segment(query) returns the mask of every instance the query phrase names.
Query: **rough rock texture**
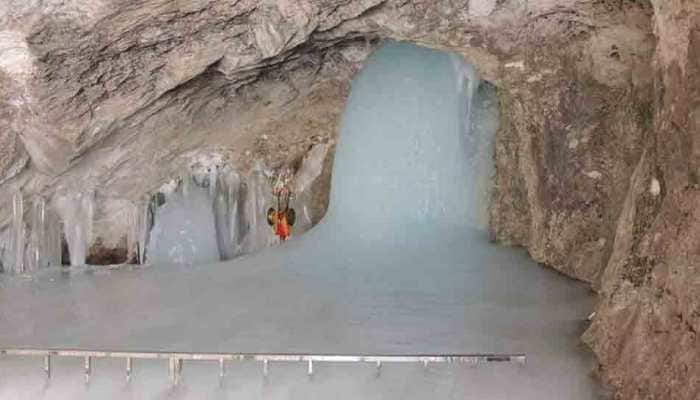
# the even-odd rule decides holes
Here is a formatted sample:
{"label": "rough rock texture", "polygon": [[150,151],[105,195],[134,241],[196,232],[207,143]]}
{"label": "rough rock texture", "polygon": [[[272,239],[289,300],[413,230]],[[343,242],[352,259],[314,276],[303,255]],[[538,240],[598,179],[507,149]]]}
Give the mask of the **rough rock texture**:
{"label": "rough rock texture", "polygon": [[700,251],[700,195],[698,137],[700,130],[700,2],[654,1],[654,27],[658,40],[654,68],[653,127],[642,142],[642,155],[635,167],[617,224],[613,249],[602,279],[601,298],[595,319],[585,337],[600,359],[606,376],[618,389],[618,397],[626,399],[700,399]]}
{"label": "rough rock texture", "polygon": [[[476,64],[483,76],[498,87],[503,122],[497,138],[495,188],[491,219],[494,238],[504,243],[526,246],[535,260],[593,284],[602,299],[586,339],[601,360],[603,375],[625,399],[698,399],[700,313],[697,232],[698,149],[695,138],[700,127],[698,1],[686,0],[325,0],[222,0],[174,1],[158,0],[44,1],[10,0],[0,3],[0,204],[8,204],[14,188],[20,188],[25,196],[40,194],[48,198],[60,191],[95,191],[100,219],[92,254],[113,254],[127,229],[118,205],[138,200],[183,171],[191,158],[216,152],[237,169],[246,170],[257,160],[273,168],[295,162],[315,143],[332,142],[351,76],[381,38],[392,38],[459,52]],[[330,171],[314,184],[316,208],[324,209]],[[0,227],[8,220],[10,208],[0,207]]]}

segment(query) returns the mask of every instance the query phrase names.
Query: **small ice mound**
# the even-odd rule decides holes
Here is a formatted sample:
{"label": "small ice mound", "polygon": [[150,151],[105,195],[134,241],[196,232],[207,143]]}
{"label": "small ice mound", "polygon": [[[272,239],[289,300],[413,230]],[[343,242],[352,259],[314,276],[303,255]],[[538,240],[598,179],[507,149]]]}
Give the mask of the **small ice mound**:
{"label": "small ice mound", "polygon": [[147,259],[149,263],[199,264],[220,261],[219,252],[216,237],[216,227],[209,194],[209,189],[196,184],[191,184],[184,190],[185,185],[178,190],[172,192],[164,205],[157,210],[157,217],[150,236],[147,253]]}

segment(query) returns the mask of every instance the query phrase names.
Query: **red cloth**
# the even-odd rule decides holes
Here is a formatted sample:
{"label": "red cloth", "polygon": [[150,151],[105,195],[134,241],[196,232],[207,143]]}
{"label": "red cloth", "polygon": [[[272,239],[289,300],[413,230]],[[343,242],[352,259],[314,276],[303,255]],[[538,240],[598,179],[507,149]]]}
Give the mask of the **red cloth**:
{"label": "red cloth", "polygon": [[275,228],[275,234],[281,238],[281,240],[285,240],[289,237],[290,233],[289,228],[289,224],[288,226],[286,215],[281,215],[277,218],[277,222]]}

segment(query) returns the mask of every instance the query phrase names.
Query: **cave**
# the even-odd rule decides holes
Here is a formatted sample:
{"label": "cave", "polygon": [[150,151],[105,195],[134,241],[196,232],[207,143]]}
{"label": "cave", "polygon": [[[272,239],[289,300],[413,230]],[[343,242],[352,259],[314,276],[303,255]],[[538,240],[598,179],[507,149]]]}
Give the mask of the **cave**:
{"label": "cave", "polygon": [[[684,1],[386,1],[145,1],[135,4],[107,0],[99,2],[10,2],[0,6],[0,348],[0,398],[75,396],[121,397],[124,357],[129,391],[138,398],[242,395],[246,397],[546,398],[695,399],[700,396],[698,272],[697,141],[699,106],[700,8]],[[290,240],[279,240],[275,193],[278,184],[291,193],[289,208],[295,211]],[[310,379],[298,379],[302,361]],[[80,369],[89,385],[74,379]]]}

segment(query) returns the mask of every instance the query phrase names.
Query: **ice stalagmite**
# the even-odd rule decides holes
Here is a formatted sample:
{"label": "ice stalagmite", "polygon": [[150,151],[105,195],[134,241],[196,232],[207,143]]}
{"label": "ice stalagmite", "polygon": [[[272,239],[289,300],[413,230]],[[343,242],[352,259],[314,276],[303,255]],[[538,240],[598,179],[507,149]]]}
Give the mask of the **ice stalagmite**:
{"label": "ice stalagmite", "polygon": [[0,232],[0,265],[3,271],[23,274],[26,270],[25,260],[26,230],[24,219],[24,201],[21,191],[16,191],[13,196],[11,205],[12,215],[9,226],[2,232]]}
{"label": "ice stalagmite", "polygon": [[146,251],[150,230],[153,224],[153,214],[156,207],[153,196],[148,195],[139,200],[131,203],[127,214],[128,218],[128,223],[129,229],[127,233],[127,239],[128,259],[133,260],[138,264],[144,264]]}
{"label": "ice stalagmite", "polygon": [[164,195],[165,203],[159,206],[152,205],[151,211],[153,216],[152,228],[148,234],[146,259],[150,263],[160,263],[195,264],[230,259],[243,254],[253,253],[274,244],[277,240],[268,225],[265,216],[267,208],[273,204],[269,181],[262,167],[258,164],[248,175],[240,175],[227,166],[213,166],[202,172],[185,173],[178,187]]}
{"label": "ice stalagmite", "polygon": [[92,232],[94,216],[94,192],[89,191],[85,192],[72,192],[56,196],[53,201],[53,206],[61,218],[63,225],[63,231],[68,247],[71,265],[85,265],[88,251],[92,238]]}
{"label": "ice stalagmite", "polygon": [[177,190],[168,196],[164,205],[156,211],[155,219],[147,245],[147,252],[146,257],[149,263],[166,263],[193,264],[214,262],[220,259],[216,236],[216,228],[209,188],[203,187],[187,175]]}
{"label": "ice stalagmite", "polygon": [[60,265],[61,259],[61,243],[60,222],[57,215],[53,211],[42,196],[35,196],[32,200],[30,234],[30,239],[25,258],[29,271],[35,271],[40,268],[55,265]]}
{"label": "ice stalagmite", "polygon": [[61,253],[60,244],[60,222],[57,215],[52,211],[43,197],[36,195],[26,201],[18,190],[12,198],[12,220],[8,227],[0,233],[0,263],[1,271],[20,274],[27,273],[32,273],[43,267],[60,264]]}
{"label": "ice stalagmite", "polygon": [[25,272],[24,254],[25,248],[25,227],[23,219],[24,211],[24,203],[22,194],[18,191],[13,197],[13,218],[12,222],[13,236],[14,266],[15,272],[20,273]]}
{"label": "ice stalagmite", "polygon": [[45,200],[40,197],[35,198],[32,206],[30,236],[30,245],[28,249],[28,264],[30,265],[29,269],[34,270],[43,264],[41,259],[42,257],[41,251],[45,246],[46,205]]}
{"label": "ice stalagmite", "polygon": [[241,186],[242,182],[240,176],[234,171],[225,170],[217,175],[214,199],[214,209],[217,240],[221,259],[231,259],[240,254],[241,250],[240,242],[241,232],[239,225],[240,218],[239,197],[242,193]]}

